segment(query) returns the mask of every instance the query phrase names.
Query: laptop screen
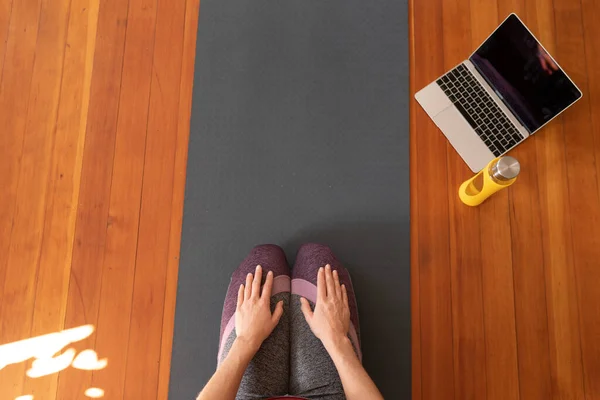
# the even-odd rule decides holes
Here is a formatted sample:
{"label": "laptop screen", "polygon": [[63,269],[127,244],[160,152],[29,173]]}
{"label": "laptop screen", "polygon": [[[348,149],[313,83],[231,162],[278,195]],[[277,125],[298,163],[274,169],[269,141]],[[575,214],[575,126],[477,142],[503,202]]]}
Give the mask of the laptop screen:
{"label": "laptop screen", "polygon": [[534,132],[581,97],[580,91],[519,19],[516,15],[512,14],[496,30],[475,52],[470,58],[470,60],[512,112],[517,116],[530,133]]}

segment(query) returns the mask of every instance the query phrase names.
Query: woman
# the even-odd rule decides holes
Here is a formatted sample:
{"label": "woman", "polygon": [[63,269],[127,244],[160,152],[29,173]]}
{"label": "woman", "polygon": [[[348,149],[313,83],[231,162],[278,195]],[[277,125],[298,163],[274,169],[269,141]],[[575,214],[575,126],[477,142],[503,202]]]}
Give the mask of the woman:
{"label": "woman", "polygon": [[358,316],[354,293],[348,272],[343,268],[327,246],[308,244],[300,248],[294,268],[291,273],[282,248],[272,245],[257,246],[234,273],[226,296],[221,325],[221,332],[217,370],[200,394],[197,400],[232,399],[246,400],[273,399],[288,395],[303,399],[334,400],[361,400],[382,399],[381,395],[361,364]]}

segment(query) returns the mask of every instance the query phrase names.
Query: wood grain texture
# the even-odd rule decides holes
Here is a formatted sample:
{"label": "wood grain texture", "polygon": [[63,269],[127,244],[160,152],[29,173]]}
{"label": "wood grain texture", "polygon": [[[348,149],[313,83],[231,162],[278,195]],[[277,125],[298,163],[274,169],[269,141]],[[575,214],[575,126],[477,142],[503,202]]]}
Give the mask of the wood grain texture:
{"label": "wood grain texture", "polygon": [[157,7],[156,34],[149,105],[149,109],[139,225],[138,247],[134,282],[127,364],[124,398],[146,398],[157,395],[163,320],[171,222],[175,158],[177,143],[177,134],[185,13],[185,3],[168,0],[158,0]]}
{"label": "wood grain texture", "polygon": [[7,40],[9,30],[10,22],[12,15],[12,10],[13,0],[3,1],[0,5],[0,77],[3,70]]}
{"label": "wood grain texture", "polygon": [[[418,224],[413,222],[410,227],[411,243],[410,253],[412,262],[411,267],[411,343],[412,353],[411,368],[413,372],[411,381],[413,398],[422,398],[422,370],[421,349],[420,292],[420,278],[419,271],[414,267],[419,265],[419,242],[415,239],[419,237]],[[411,155],[410,160],[410,186],[415,187],[418,182],[417,143],[415,139],[409,141]],[[417,111],[414,102],[409,102],[409,118],[411,131],[415,129]],[[413,3],[410,1],[408,18],[409,22],[409,36],[414,37],[415,26],[414,25],[414,10]],[[416,196],[417,190],[410,191],[410,201],[412,205],[412,211],[415,215],[419,215],[418,202]],[[409,76],[413,76],[416,72],[415,61],[415,57],[409,58]],[[410,92],[415,93],[415,83],[414,79],[410,79]],[[409,44],[411,53],[414,53],[415,42],[411,40]]]}
{"label": "wood grain texture", "polygon": [[[449,216],[451,281],[453,326],[454,370],[454,382],[456,399],[476,399],[485,398],[487,377],[485,365],[485,344],[483,310],[481,252],[481,240],[479,234],[480,209],[465,207],[457,197],[457,187],[462,183],[464,176],[469,174],[469,170],[456,152],[452,151],[451,145],[442,137],[446,145],[447,161]],[[444,0],[442,10],[444,31],[444,68],[449,69],[455,66],[467,57],[472,40],[470,31],[471,21],[479,18],[471,16],[468,2],[457,0]]]}
{"label": "wood grain texture", "polygon": [[0,369],[0,398],[12,399],[21,395],[33,395],[35,399],[79,399],[90,386],[104,389],[104,398],[167,398],[186,163],[199,0],[129,0],[9,0],[0,4],[0,121],[4,129],[0,139],[0,182],[3,188],[0,205],[0,345],[92,323],[96,332],[86,339],[67,346],[78,352],[90,348],[109,361],[107,368],[95,372],[71,368],[36,379],[25,376],[32,359]]}
{"label": "wood grain texture", "polygon": [[[411,190],[417,192],[412,194],[412,205],[418,204],[418,214],[414,215],[415,207],[411,209],[413,224],[417,224],[415,230],[418,236],[411,241],[418,243],[417,256],[411,260],[418,260],[419,264],[412,270],[419,274],[420,336],[420,349],[412,353],[421,355],[420,367],[423,372],[420,377],[422,398],[431,399],[454,399],[454,367],[452,325],[452,299],[450,253],[450,246],[446,142],[436,131],[435,125],[417,105],[413,104],[415,118],[412,126],[414,132],[419,131],[418,135],[413,134],[411,138],[417,148],[416,158],[411,160],[411,166],[416,167],[418,176],[413,175]],[[426,53],[427,62],[419,63],[419,59],[413,56],[415,65],[411,79],[414,83],[412,88],[423,87],[431,78],[437,76],[444,70],[443,53],[439,51],[439,44],[430,38],[443,38],[441,0],[412,2],[414,36],[413,51]],[[427,31],[426,35],[417,33]]]}
{"label": "wood grain texture", "polygon": [[[509,200],[508,191],[500,193],[480,208],[480,242],[482,246],[481,255],[482,292],[485,346],[486,391],[488,399],[519,399],[519,379],[517,371],[517,340],[515,322],[514,289],[513,282],[511,238],[510,234],[511,224],[509,213]],[[482,1],[471,1],[471,20],[478,22],[472,24],[471,47],[475,48],[495,29],[498,23],[506,17],[507,13],[502,14],[500,9],[502,1]],[[496,221],[493,225],[486,221]]]}
{"label": "wood grain texture", "polygon": [[[30,99],[24,144],[20,179],[28,184],[18,186],[23,197],[17,199],[17,208],[15,219],[18,214],[19,205],[26,207],[29,222],[25,229],[27,257],[17,256],[18,275],[23,278],[28,275],[27,290],[18,294],[20,306],[11,310],[18,313],[12,317],[4,316],[8,320],[13,320],[20,315],[30,320],[29,327],[26,323],[21,324],[21,336],[29,337],[35,335],[40,323],[46,325],[45,313],[39,314],[40,307],[46,300],[37,298],[38,294],[45,295],[44,288],[48,288],[46,270],[42,271],[42,250],[49,248],[43,244],[47,238],[46,221],[51,222],[52,203],[53,189],[57,177],[53,166],[56,162],[54,151],[56,139],[59,98],[61,91],[62,71],[64,67],[67,32],[67,24],[70,13],[70,0],[65,0],[42,1]],[[15,396],[24,391],[34,393],[42,391],[47,387],[53,385],[53,378],[49,378],[34,381],[29,379],[27,386],[15,387]],[[10,276],[10,268],[7,275],[7,283],[14,289],[18,278]],[[19,233],[13,229],[13,244]],[[23,266],[34,264],[34,269],[29,270]],[[9,269],[12,262],[9,257]],[[35,316],[41,317],[36,321]],[[37,289],[43,290],[41,294]]]}
{"label": "wood grain texture", "polygon": [[[590,96],[584,96],[580,101],[577,108],[563,116],[566,150],[569,201],[571,220],[576,301],[578,308],[578,326],[573,335],[579,337],[580,348],[573,347],[574,361],[579,359],[581,363],[582,375],[574,375],[574,383],[578,394],[582,383],[585,397],[599,396],[600,383],[591,371],[598,371],[600,348],[598,341],[600,324],[600,308],[597,301],[599,293],[591,282],[599,282],[600,272],[598,268],[600,257],[600,202],[596,172],[597,161],[594,150],[594,129],[592,117],[596,110],[591,109]],[[583,12],[580,1],[555,4],[555,20],[563,22],[556,25],[556,52],[562,66],[568,70],[570,75],[585,93],[592,93],[587,76],[585,36],[583,30]]]}
{"label": "wood grain texture", "polygon": [[4,325],[9,330],[13,329],[12,324],[2,317],[5,309],[9,312],[10,304],[17,303],[19,299],[11,298],[6,294],[4,290],[8,268],[9,250],[13,239],[13,233],[18,185],[24,141],[25,129],[34,61],[40,10],[41,5],[39,1],[17,1],[12,6],[0,85],[0,125],[8,134],[1,135],[0,156],[0,186],[4,192],[0,199],[0,289],[0,342],[9,342],[17,339],[14,332],[5,331]]}
{"label": "wood grain texture", "polygon": [[[600,86],[600,59],[597,55],[600,51],[600,41],[597,40],[600,34],[600,27],[598,24],[600,17],[600,9],[594,0],[581,0],[584,39],[585,43],[586,69],[586,74],[588,81],[588,89]],[[599,191],[600,189],[600,115],[596,112],[591,112],[592,124],[592,132],[594,139],[596,166],[596,175]],[[591,110],[598,110],[600,105],[600,93],[591,89],[588,94],[588,99]]]}
{"label": "wood grain texture", "polygon": [[[459,184],[472,175],[450,146],[437,145],[444,138],[413,99],[411,118],[411,141],[417,142],[411,149],[411,209],[412,233],[419,238],[412,258],[413,300],[420,304],[418,317],[413,317],[413,332],[421,335],[413,341],[413,381],[422,385],[412,393],[414,399],[600,399],[600,344],[600,293],[597,289],[600,250],[599,139],[597,108],[600,92],[600,50],[598,46],[600,3],[592,1],[572,2],[565,0],[482,0],[418,1],[411,2],[411,93],[415,92],[467,57],[509,13],[516,11],[584,92],[584,98],[532,138],[510,153],[522,163],[522,173],[515,185],[493,197],[475,210],[468,209],[457,200],[456,191]],[[451,294],[452,329],[439,330],[448,323],[448,316],[428,304],[449,290]],[[430,363],[429,354],[448,354],[453,364]],[[428,223],[432,211],[437,214],[436,224]],[[430,274],[431,264],[436,266],[436,275]],[[438,237],[448,237],[450,252],[445,242]],[[452,274],[445,272],[449,261]]]}
{"label": "wood grain texture", "polygon": [[[586,395],[590,398],[600,398],[600,370],[600,348],[597,344],[600,333],[600,309],[597,298],[597,290],[592,282],[598,282],[598,257],[595,262],[591,259],[585,259],[579,264],[577,269],[580,294],[580,327],[582,331],[582,347],[585,376]],[[583,23],[583,37],[586,66],[586,70],[583,72],[587,79],[587,98],[592,127],[591,132],[595,151],[596,183],[600,195],[600,116],[597,111],[600,107],[600,77],[600,30],[600,8],[595,1],[581,1],[581,12]],[[595,220],[594,233],[598,236],[598,210],[594,209]],[[596,241],[596,248],[589,251],[598,251],[599,245]],[[591,185],[589,176],[586,180]]]}
{"label": "wood grain texture", "polygon": [[[106,237],[117,120],[119,105],[128,2],[116,0],[99,1],[95,57],[90,89],[90,97],[80,185],[80,191],[76,222],[65,324],[66,329],[91,323],[97,328]],[[92,372],[69,368],[59,374],[58,398],[77,398],[91,385]],[[82,348],[94,348],[96,336],[91,336],[79,343]]]}
{"label": "wood grain texture", "polygon": [[190,126],[195,59],[197,30],[199,13],[199,2],[195,0],[186,2],[180,90],[179,96],[179,108],[174,166],[173,195],[171,206],[171,219],[165,292],[159,373],[158,378],[158,399],[168,399],[169,383],[175,315],[179,258],[180,250],[183,209],[182,205],[184,201],[189,138]]}
{"label": "wood grain texture", "polygon": [[156,0],[131,0],[129,3],[119,103],[109,204],[101,288],[95,347],[96,351],[110,360],[111,369],[93,372],[91,386],[103,388],[108,398],[123,398],[128,347],[133,289],[139,225],[141,196],[144,167],[150,90],[157,10]]}
{"label": "wood grain texture", "polygon": [[[53,126],[56,120],[56,105],[59,91],[65,40],[66,22],[69,10],[68,1],[62,0],[42,2],[39,12],[36,44],[27,103],[27,112],[21,120],[23,132],[22,153],[18,175],[13,221],[5,275],[1,317],[0,342],[12,341],[30,336],[35,300],[36,286],[45,215],[45,201],[50,171],[50,161],[55,133]],[[25,365],[20,365],[7,371],[7,380],[12,385],[4,390],[2,394],[10,398],[17,397],[22,391],[25,372]],[[21,320],[21,324],[14,324],[9,321]]]}
{"label": "wood grain texture", "polygon": [[[48,184],[44,230],[38,272],[33,320],[30,337],[63,330],[66,307],[76,213],[78,200],[86,117],[89,98],[89,78],[91,71],[93,50],[95,41],[95,22],[97,18],[97,10],[89,0],[72,0],[70,4],[61,80],[60,96],[57,103],[58,109],[55,125],[49,125],[56,131],[52,153],[52,169]],[[57,392],[58,374],[53,374],[46,377],[26,380],[23,392],[51,398],[48,394]]]}

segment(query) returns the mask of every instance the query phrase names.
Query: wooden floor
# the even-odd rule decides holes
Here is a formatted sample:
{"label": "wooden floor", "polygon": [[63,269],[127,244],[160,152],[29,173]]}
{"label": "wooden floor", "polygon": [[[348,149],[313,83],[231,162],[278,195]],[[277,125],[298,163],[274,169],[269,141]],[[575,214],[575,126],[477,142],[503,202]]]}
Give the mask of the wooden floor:
{"label": "wooden floor", "polygon": [[[48,375],[34,379],[25,374],[32,365],[31,360],[13,363],[0,370],[0,400],[31,394],[38,400],[87,398],[84,393],[90,388],[101,388],[106,399],[167,399],[169,373],[192,84],[199,0],[3,0],[0,5],[0,343],[5,350],[16,341],[90,324],[96,331],[85,339],[64,342],[63,357],[38,366]],[[108,363],[105,368],[92,371],[81,369],[83,357],[72,358],[71,347],[79,354],[89,348]],[[30,342],[18,351],[35,356],[35,342]]]}
{"label": "wooden floor", "polygon": [[[16,361],[0,370],[0,400],[31,394],[36,399],[80,399],[89,388],[101,388],[108,399],[167,399],[196,30],[199,0],[4,0],[0,6],[0,298],[0,352],[28,338],[91,324],[95,332],[81,339],[68,332],[43,339],[71,338],[61,343],[62,356],[38,365],[47,375],[32,379],[32,361]],[[465,58],[509,12],[518,12],[585,93],[581,102],[512,153],[523,163],[519,182],[474,210],[461,205],[456,194],[457,185],[472,175],[420,108],[411,106],[413,399],[600,399],[600,112],[600,76],[600,2],[591,0],[411,0],[411,89],[413,93]],[[77,361],[87,348],[109,364],[94,371]],[[47,360],[32,341],[18,351]]]}
{"label": "wooden floor", "polygon": [[521,162],[523,172],[514,186],[496,195],[479,208],[471,209],[460,204],[457,194],[458,185],[472,175],[416,102],[411,103],[412,293],[413,371],[413,399],[516,399],[529,400],[562,399],[600,399],[600,1],[591,0],[411,0],[411,88],[412,94],[467,57],[510,12],[517,12],[584,92],[582,100],[543,130],[511,153]]}

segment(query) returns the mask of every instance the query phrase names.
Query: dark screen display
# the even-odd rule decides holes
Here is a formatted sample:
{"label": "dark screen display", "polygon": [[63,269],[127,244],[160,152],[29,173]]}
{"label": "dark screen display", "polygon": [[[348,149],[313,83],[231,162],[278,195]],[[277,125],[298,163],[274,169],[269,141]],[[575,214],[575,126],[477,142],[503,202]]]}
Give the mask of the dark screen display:
{"label": "dark screen display", "polygon": [[471,56],[470,60],[491,86],[531,133],[535,131],[582,96],[581,93],[550,56],[515,15],[511,15],[505,21],[475,53]]}

